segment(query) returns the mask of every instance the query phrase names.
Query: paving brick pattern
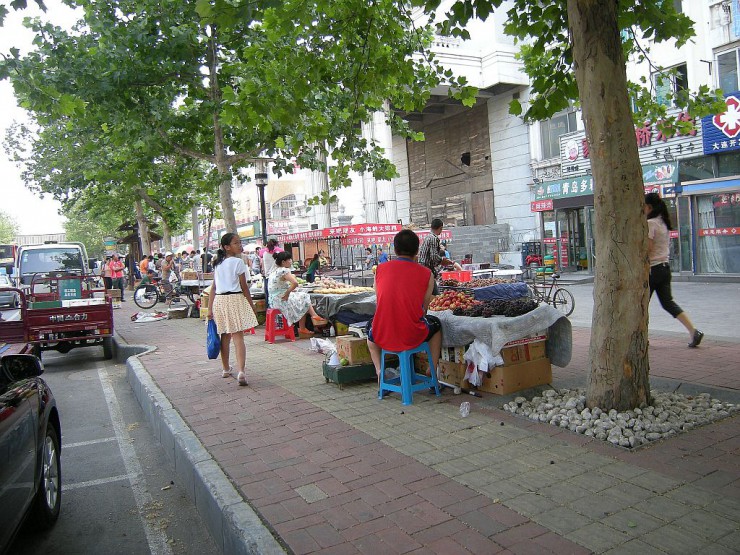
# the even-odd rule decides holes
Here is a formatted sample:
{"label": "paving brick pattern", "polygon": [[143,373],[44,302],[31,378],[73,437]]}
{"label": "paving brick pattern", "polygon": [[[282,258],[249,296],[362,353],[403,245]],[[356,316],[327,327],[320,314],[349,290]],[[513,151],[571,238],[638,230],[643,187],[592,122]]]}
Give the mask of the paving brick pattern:
{"label": "paving brick pattern", "polygon": [[[158,351],[141,359],[160,387],[251,505],[295,553],[663,553],[724,552],[737,547],[740,512],[740,474],[738,466],[738,418],[732,418],[632,453],[557,428],[524,420],[492,408],[490,400],[471,399],[471,416],[461,419],[457,407],[462,397],[417,394],[411,407],[402,407],[396,395],[379,402],[373,384],[348,385],[342,390],[324,381],[320,371],[322,356],[307,351],[305,342],[266,344],[260,334],[247,337],[249,388],[238,388],[234,379],[221,379],[219,362],[205,360],[205,332],[199,320],[181,320],[135,324],[117,310],[117,332],[129,343],[157,344]],[[666,352],[653,363],[653,374],[706,384],[715,373],[672,369],[674,362],[687,357],[685,344],[676,336],[650,337],[655,349]],[[730,388],[740,374],[730,359],[740,360],[740,344],[709,342],[688,354],[706,361],[716,352],[727,359],[725,386]],[[589,330],[574,330],[574,362],[566,369],[556,369],[556,379],[584,374]]]}

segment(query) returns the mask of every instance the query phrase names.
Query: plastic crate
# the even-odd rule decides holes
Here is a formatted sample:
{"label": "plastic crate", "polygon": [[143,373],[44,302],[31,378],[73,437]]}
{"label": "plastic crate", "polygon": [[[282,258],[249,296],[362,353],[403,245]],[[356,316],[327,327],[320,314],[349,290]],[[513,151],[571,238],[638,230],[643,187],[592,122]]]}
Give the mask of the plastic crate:
{"label": "plastic crate", "polygon": [[440,277],[444,280],[453,279],[459,282],[468,282],[472,280],[472,271],[449,271],[447,272],[442,272]]}

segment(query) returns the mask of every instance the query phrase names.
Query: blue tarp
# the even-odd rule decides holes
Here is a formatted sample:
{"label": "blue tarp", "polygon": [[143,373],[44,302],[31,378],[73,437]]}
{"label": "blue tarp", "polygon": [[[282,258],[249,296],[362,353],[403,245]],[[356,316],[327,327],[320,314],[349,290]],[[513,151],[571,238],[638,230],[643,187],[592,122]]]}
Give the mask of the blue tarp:
{"label": "blue tarp", "polygon": [[520,282],[514,283],[503,283],[485,287],[473,289],[474,299],[484,301],[493,300],[511,300],[528,296],[528,288],[526,283]]}

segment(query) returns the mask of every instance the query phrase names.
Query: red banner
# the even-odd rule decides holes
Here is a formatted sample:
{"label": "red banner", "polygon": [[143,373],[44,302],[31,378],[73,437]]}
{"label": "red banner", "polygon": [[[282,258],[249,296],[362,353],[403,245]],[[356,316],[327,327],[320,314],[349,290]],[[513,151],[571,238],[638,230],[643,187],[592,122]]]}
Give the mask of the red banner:
{"label": "red banner", "polygon": [[400,224],[386,224],[364,223],[353,225],[327,228],[280,235],[277,239],[282,243],[290,243],[330,238],[339,238],[359,234],[391,232],[396,233],[404,227]]}
{"label": "red banner", "polygon": [[[367,245],[391,245],[397,232],[383,232],[381,233],[368,233],[352,235],[342,238],[342,245],[346,246]],[[452,239],[451,231],[443,230],[439,236],[440,240],[448,241]],[[423,231],[414,231],[421,240],[432,232],[428,230]]]}
{"label": "red banner", "polygon": [[713,228],[699,229],[699,236],[736,236],[740,235],[740,227],[733,227],[731,228]]}

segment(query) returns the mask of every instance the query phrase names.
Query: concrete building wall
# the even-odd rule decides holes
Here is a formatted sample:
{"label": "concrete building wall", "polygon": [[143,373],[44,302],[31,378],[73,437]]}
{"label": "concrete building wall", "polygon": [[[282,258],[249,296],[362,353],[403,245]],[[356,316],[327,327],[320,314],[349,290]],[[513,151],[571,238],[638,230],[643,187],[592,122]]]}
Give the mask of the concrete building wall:
{"label": "concrete building wall", "polygon": [[509,104],[512,99],[512,93],[507,93],[488,99],[488,108],[491,163],[494,184],[493,188],[496,224],[509,224],[513,245],[536,238],[538,234],[535,214],[531,212],[530,203],[533,198],[530,186],[532,182],[530,165],[531,161],[529,127],[521,118],[508,114]]}
{"label": "concrete building wall", "polygon": [[410,223],[410,203],[409,180],[409,169],[407,151],[407,142],[405,138],[394,135],[392,145],[392,160],[400,176],[393,179],[393,184],[396,192],[397,216],[401,223],[406,224]]}
{"label": "concrete building wall", "polygon": [[448,244],[448,250],[452,259],[460,262],[466,255],[471,254],[473,263],[493,263],[495,253],[511,250],[510,237],[510,226],[506,224],[496,224],[492,225],[480,225],[451,228],[452,239]]}

